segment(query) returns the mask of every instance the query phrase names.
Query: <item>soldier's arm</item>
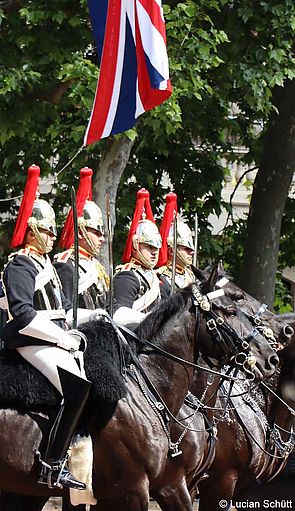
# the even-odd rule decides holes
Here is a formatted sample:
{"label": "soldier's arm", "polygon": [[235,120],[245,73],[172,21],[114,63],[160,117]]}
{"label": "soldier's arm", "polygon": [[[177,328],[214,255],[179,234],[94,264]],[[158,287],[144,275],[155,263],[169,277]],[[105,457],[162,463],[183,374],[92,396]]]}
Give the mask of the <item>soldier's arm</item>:
{"label": "soldier's arm", "polygon": [[133,302],[137,299],[139,291],[140,286],[139,281],[132,271],[121,271],[114,276],[113,282],[114,290],[115,306],[115,310],[122,306],[128,307],[132,308]]}
{"label": "soldier's arm", "polygon": [[34,300],[35,280],[38,272],[33,262],[26,256],[18,255],[9,263],[4,272],[3,277],[10,313],[15,320],[19,330],[27,326],[37,314],[34,308]]}
{"label": "soldier's arm", "polygon": [[123,326],[133,323],[138,323],[143,320],[146,314],[132,309],[133,303],[137,299],[140,288],[139,280],[132,271],[121,271],[115,275],[113,280],[114,290],[114,297],[115,301],[114,306],[115,313],[113,319],[119,324]]}
{"label": "soldier's arm", "polygon": [[64,296],[71,302],[72,301],[73,293],[73,278],[74,274],[73,265],[70,260],[69,262],[54,262],[54,266],[57,272],[61,282]]}

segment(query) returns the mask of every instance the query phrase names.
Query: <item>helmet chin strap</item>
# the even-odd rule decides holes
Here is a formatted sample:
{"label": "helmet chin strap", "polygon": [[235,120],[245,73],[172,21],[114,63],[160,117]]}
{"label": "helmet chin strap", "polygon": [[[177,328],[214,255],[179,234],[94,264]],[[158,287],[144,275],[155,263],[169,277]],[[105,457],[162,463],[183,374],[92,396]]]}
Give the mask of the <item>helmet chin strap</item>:
{"label": "helmet chin strap", "polygon": [[78,221],[79,227],[81,231],[83,237],[89,246],[90,249],[93,256],[94,254],[94,256],[98,255],[100,250],[98,249],[90,238],[86,229],[84,223],[79,221],[80,219]]}
{"label": "helmet chin strap", "polygon": [[183,267],[185,268],[189,266],[189,264],[180,253],[177,247],[176,252],[177,258],[183,263]]}
{"label": "helmet chin strap", "polygon": [[50,252],[51,250],[51,248],[47,246],[42,237],[41,236],[40,231],[39,231],[36,223],[34,218],[32,218],[28,221],[28,225],[33,232],[39,245],[40,250],[44,253],[46,254]]}
{"label": "helmet chin strap", "polygon": [[155,267],[155,263],[152,263],[149,261],[144,257],[139,249],[139,242],[138,238],[133,238],[132,242],[133,246],[137,253],[135,257],[133,256],[134,258],[139,260],[145,267],[149,269],[153,269]]}

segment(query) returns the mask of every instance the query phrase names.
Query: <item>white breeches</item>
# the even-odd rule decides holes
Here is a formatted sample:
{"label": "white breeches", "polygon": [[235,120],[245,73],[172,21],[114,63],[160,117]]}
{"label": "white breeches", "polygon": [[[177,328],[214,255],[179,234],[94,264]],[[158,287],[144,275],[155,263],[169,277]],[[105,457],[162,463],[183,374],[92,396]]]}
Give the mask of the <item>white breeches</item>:
{"label": "white breeches", "polygon": [[35,346],[31,346],[21,347],[17,349],[21,356],[42,373],[54,386],[60,393],[62,396],[62,390],[57,369],[59,367],[72,373],[81,378],[86,379],[81,374],[79,367],[73,355],[68,351],[55,346]]}

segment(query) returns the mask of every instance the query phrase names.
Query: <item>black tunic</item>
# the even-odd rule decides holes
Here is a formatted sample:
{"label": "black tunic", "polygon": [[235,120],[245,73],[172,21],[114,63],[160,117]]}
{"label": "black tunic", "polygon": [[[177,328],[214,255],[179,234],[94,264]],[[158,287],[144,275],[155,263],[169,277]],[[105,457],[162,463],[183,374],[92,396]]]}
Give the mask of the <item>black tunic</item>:
{"label": "black tunic", "polygon": [[[89,286],[78,295],[78,307],[84,309],[94,310],[98,308],[106,309],[108,300],[107,284],[99,274],[99,269],[103,269],[102,265],[93,261],[89,261],[90,264],[93,263],[93,269],[96,274],[96,278],[91,280]],[[65,260],[60,260],[63,254],[60,254],[53,263],[61,281],[63,291],[66,297],[72,302],[73,297],[74,266],[74,263],[72,257],[70,257]],[[87,260],[85,265],[82,260],[79,266],[79,279],[83,277],[87,272]],[[98,267],[96,272],[95,263]]]}
{"label": "black tunic", "polygon": [[[20,334],[19,331],[29,325],[37,314],[37,310],[54,310],[63,309],[67,311],[71,308],[71,304],[64,296],[60,288],[57,290],[57,282],[49,281],[45,286],[47,301],[50,305],[49,307],[45,303],[43,294],[39,291],[35,291],[36,278],[38,274],[38,268],[30,256],[24,255],[16,255],[8,264],[4,271],[3,280],[9,307],[9,312],[12,318],[4,327],[1,332],[1,337],[5,345],[9,349],[32,345],[48,345],[53,344],[44,340],[36,339],[27,335]],[[66,330],[66,324],[64,319],[54,319],[53,322],[62,328]],[[42,259],[38,257],[38,263],[42,263]],[[58,300],[60,295],[61,303]]]}
{"label": "black tunic", "polygon": [[[127,265],[119,266],[113,280],[114,294],[115,303],[113,308],[116,310],[122,306],[130,308],[133,308],[134,302],[150,290],[151,284],[149,276],[155,274],[153,270],[148,270],[129,263]],[[158,295],[153,302],[143,309],[140,309],[141,312],[148,312],[160,301],[160,297]]]}

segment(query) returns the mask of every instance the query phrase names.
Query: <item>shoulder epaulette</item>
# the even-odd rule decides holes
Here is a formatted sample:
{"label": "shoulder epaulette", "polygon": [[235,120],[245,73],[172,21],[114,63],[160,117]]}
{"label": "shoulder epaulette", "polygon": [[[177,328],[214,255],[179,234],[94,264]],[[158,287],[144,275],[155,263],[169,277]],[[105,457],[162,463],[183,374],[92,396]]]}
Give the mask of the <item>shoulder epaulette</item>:
{"label": "shoulder epaulette", "polygon": [[73,252],[72,249],[69,249],[61,253],[55,255],[54,258],[54,262],[62,262],[66,263],[70,258],[71,257]]}
{"label": "shoulder epaulette", "polygon": [[118,265],[115,270],[117,274],[117,272],[125,271],[129,271],[139,269],[139,270],[143,268],[139,264],[134,261],[132,261],[127,263],[126,263],[122,265]]}
{"label": "shoulder epaulette", "polygon": [[167,269],[167,266],[162,266],[156,269],[156,273],[160,275],[164,274]]}
{"label": "shoulder epaulette", "polygon": [[168,277],[171,278],[172,271],[171,267],[167,266],[162,266],[156,270],[156,273],[159,275],[163,275]]}
{"label": "shoulder epaulette", "polygon": [[116,266],[115,271],[116,273],[122,271],[127,271],[131,270],[133,265],[131,264],[133,263],[124,263],[126,264],[118,265]]}
{"label": "shoulder epaulette", "polygon": [[12,253],[8,256],[8,261],[12,260],[12,259],[18,255],[30,256],[30,249],[28,248],[22,248],[17,251]]}

